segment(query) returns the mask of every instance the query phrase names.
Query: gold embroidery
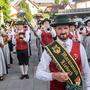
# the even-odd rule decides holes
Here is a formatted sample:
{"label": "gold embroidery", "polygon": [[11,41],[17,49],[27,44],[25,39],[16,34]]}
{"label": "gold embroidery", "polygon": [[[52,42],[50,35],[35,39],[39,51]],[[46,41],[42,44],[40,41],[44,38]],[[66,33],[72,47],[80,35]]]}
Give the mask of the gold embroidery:
{"label": "gold embroidery", "polygon": [[59,47],[56,45],[52,47],[54,53],[59,54],[60,54],[61,50],[60,47]]}
{"label": "gold embroidery", "polygon": [[75,80],[76,85],[80,85],[80,81],[81,81],[80,77],[78,76]]}

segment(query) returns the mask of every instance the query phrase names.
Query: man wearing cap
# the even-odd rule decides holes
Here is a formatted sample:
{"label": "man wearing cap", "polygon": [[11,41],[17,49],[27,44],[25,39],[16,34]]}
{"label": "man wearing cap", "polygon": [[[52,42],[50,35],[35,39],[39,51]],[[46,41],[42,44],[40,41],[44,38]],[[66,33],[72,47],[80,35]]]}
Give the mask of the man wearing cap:
{"label": "man wearing cap", "polygon": [[[68,54],[69,53],[74,59],[74,60],[77,64],[80,70],[80,71],[84,73],[86,86],[86,90],[90,90],[90,70],[89,65],[87,59],[86,53],[84,48],[81,43],[72,41],[73,40],[69,39],[69,28],[70,30],[69,26],[75,23],[73,22],[71,22],[69,18],[67,16],[63,16],[57,15],[59,16],[56,16],[51,24],[51,26],[55,28],[56,33],[57,37],[57,41],[61,43],[66,50]],[[48,52],[45,49],[42,55],[40,63],[38,65],[36,72],[36,78],[41,79],[39,80],[50,81],[50,90],[67,90],[66,87],[66,83],[69,78],[69,76],[67,72],[62,72],[58,70],[57,66],[53,61],[52,63],[52,59]],[[75,90],[77,90],[76,88]],[[81,88],[80,90],[82,90]]]}

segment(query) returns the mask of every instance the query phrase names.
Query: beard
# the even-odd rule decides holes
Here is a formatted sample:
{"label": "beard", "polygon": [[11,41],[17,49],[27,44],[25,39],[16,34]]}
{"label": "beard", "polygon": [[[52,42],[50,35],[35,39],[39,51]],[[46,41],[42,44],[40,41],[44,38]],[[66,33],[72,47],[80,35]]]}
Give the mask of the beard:
{"label": "beard", "polygon": [[67,33],[63,33],[58,36],[60,40],[61,39],[63,41],[68,39],[68,34]]}

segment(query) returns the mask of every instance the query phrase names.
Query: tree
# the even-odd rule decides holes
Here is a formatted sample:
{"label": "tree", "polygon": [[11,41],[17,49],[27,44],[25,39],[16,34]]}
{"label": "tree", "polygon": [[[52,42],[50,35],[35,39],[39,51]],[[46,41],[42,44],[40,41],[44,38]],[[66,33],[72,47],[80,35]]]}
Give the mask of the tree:
{"label": "tree", "polygon": [[10,19],[9,12],[10,14],[10,7],[8,1],[9,0],[0,0],[0,5],[4,16],[4,20]]}

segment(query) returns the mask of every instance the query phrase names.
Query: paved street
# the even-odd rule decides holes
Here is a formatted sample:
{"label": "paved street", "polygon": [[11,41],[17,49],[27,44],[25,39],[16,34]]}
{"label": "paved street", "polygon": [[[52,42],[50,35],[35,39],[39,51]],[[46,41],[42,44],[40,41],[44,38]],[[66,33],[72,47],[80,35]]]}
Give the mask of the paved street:
{"label": "paved street", "polygon": [[35,77],[35,73],[37,65],[39,61],[37,55],[37,50],[35,42],[35,37],[33,37],[34,36],[32,33],[32,45],[31,44],[32,50],[32,55],[30,59],[29,74],[30,77],[27,81],[26,79],[22,80],[19,79],[20,75],[19,67],[17,61],[15,53],[13,56],[14,60],[14,66],[13,64],[12,68],[9,69],[9,73],[4,81],[0,81],[0,90],[48,90],[48,85],[50,85],[46,82],[41,81],[36,79]]}

